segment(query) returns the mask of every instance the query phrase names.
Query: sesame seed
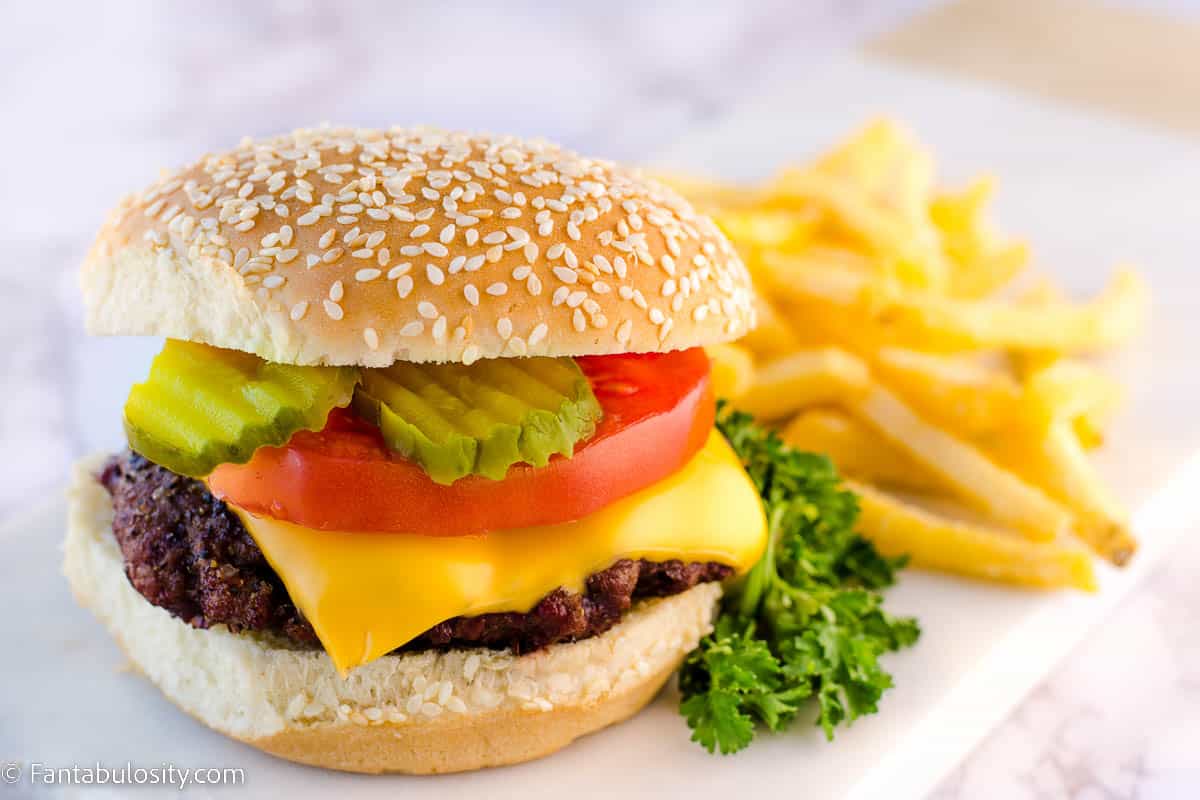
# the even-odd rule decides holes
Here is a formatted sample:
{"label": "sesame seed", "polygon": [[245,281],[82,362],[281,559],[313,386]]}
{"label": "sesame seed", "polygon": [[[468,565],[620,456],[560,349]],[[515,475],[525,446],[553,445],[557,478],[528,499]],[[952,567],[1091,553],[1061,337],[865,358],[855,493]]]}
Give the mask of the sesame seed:
{"label": "sesame seed", "polygon": [[445,280],[445,275],[442,269],[431,263],[426,265],[426,274],[429,281],[435,285],[442,285]]}
{"label": "sesame seed", "polygon": [[439,257],[444,257],[448,255],[448,250],[443,244],[434,242],[427,242],[422,245],[422,247],[426,253]]}
{"label": "sesame seed", "polygon": [[343,298],[344,294],[344,288],[342,280],[337,280],[330,286],[329,293],[329,299],[339,303]]}
{"label": "sesame seed", "polygon": [[489,245],[503,243],[507,237],[506,233],[502,231],[494,231],[482,237],[483,243]]}
{"label": "sesame seed", "polygon": [[579,332],[583,332],[586,328],[586,320],[582,310],[577,308],[576,308],[573,314],[572,321],[574,329]]}
{"label": "sesame seed", "polygon": [[397,293],[401,299],[407,298],[411,292],[414,286],[414,282],[411,275],[404,275],[396,281]]}
{"label": "sesame seed", "polygon": [[375,329],[371,327],[364,328],[363,335],[364,341],[371,350],[376,350],[379,346],[379,338]]}
{"label": "sesame seed", "polygon": [[632,320],[626,319],[619,324],[616,330],[616,338],[619,343],[624,344],[628,342],[630,338],[632,329]]}
{"label": "sesame seed", "polygon": [[355,274],[355,279],[359,282],[368,282],[374,280],[382,275],[382,271],[376,268],[365,268],[358,270]]}
{"label": "sesame seed", "polygon": [[575,270],[568,267],[558,266],[553,268],[552,272],[560,281],[566,284],[575,284],[578,279],[578,274]]}
{"label": "sesame seed", "polygon": [[277,288],[283,285],[285,281],[284,277],[280,275],[269,275],[262,280],[262,285],[268,289]]}
{"label": "sesame seed", "polygon": [[307,301],[302,301],[293,305],[289,315],[291,320],[295,321],[299,321],[306,315],[309,305]]}
{"label": "sesame seed", "polygon": [[402,262],[390,268],[387,274],[387,280],[394,280],[410,271],[412,266],[411,262]]}
{"label": "sesame seed", "polygon": [[420,335],[424,330],[424,323],[418,320],[416,320],[405,324],[399,331],[400,335],[406,337],[412,337]]}
{"label": "sesame seed", "polygon": [[[469,345],[463,350],[462,357],[462,363],[467,366],[475,362],[480,356],[480,352],[478,347],[474,345]],[[468,669],[470,666],[470,661],[468,658]],[[468,675],[468,681],[472,676]]]}
{"label": "sesame seed", "polygon": [[329,317],[334,320],[341,320],[344,315],[343,309],[338,303],[328,299],[323,301],[324,310]]}
{"label": "sesame seed", "polygon": [[506,294],[508,290],[507,284],[499,281],[488,286],[486,290],[489,295],[496,296],[502,296]]}
{"label": "sesame seed", "polygon": [[511,320],[507,317],[502,317],[497,321],[496,328],[499,335],[506,340],[512,336],[513,330],[513,326]]}
{"label": "sesame seed", "polygon": [[464,295],[468,302],[473,306],[479,306],[480,296],[477,287],[473,284],[469,283],[464,286]]}
{"label": "sesame seed", "polygon": [[455,234],[456,228],[454,224],[450,223],[443,227],[439,235],[439,239],[441,243],[446,244],[450,243],[453,239]]}
{"label": "sesame seed", "polygon": [[410,238],[420,238],[426,235],[430,232],[431,228],[428,224],[419,224],[412,229],[410,233]]}
{"label": "sesame seed", "polygon": [[530,347],[535,346],[543,340],[548,333],[548,326],[545,322],[537,324],[528,337],[528,343]]}
{"label": "sesame seed", "polygon": [[438,315],[437,309],[434,304],[428,301],[421,301],[418,305],[417,310],[420,315],[428,319],[435,319]]}

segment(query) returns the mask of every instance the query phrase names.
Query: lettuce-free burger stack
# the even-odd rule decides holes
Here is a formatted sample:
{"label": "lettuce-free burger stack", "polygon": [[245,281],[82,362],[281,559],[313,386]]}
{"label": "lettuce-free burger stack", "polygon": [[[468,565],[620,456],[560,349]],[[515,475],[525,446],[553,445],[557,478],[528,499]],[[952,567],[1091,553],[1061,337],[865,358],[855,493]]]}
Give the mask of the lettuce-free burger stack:
{"label": "lettuce-free burger stack", "polygon": [[764,551],[766,536],[761,500],[729,446],[713,428],[715,407],[703,345],[736,338],[754,324],[748,272],[717,228],[666,188],[609,162],[587,159],[544,142],[431,130],[322,128],[251,142],[177,170],[117,206],[81,269],[88,325],[93,334],[164,336],[166,344],[129,395],[123,419],[130,449],[77,470],[64,569],[78,598],[104,623],[138,668],[183,710],[218,731],[290,760],[354,771],[447,772],[527,760],[630,715],[649,700],[708,629],[722,582],[747,571]]}

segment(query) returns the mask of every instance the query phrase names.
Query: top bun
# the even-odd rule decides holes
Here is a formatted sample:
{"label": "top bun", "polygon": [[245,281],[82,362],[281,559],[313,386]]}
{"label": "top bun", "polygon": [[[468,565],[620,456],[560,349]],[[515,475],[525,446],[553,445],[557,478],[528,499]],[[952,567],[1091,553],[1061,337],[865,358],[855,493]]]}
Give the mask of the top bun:
{"label": "top bun", "polygon": [[107,220],[81,270],[88,328],[92,333],[165,336],[246,351],[281,363],[383,366],[398,360],[470,363],[480,358],[533,355],[579,355],[673,350],[733,339],[754,325],[749,273],[715,225],[667,187],[608,161],[588,159],[544,141],[416,128],[360,129],[327,127],[242,143],[230,152],[206,156],[123,201]]}

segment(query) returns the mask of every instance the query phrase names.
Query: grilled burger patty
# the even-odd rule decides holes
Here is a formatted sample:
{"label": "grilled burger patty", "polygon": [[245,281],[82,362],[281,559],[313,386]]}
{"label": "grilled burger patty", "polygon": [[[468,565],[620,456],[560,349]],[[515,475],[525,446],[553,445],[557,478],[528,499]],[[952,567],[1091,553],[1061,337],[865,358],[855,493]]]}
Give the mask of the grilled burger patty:
{"label": "grilled burger patty", "polygon": [[[292,602],[285,587],[237,516],[199,481],[173,473],[128,450],[108,461],[99,478],[112,497],[114,512],[113,529],[125,560],[125,572],[134,588],[150,602],[199,629],[222,623],[234,631],[268,631],[305,646],[320,646],[313,629]],[[687,590],[699,583],[724,579],[733,569],[717,563],[652,562],[626,559],[588,577],[582,594],[559,588],[547,595],[528,613],[493,613],[472,617],[456,617],[438,624],[405,646],[404,650],[480,645],[526,652],[558,642],[576,640],[599,634],[616,624],[636,598],[670,596]]]}

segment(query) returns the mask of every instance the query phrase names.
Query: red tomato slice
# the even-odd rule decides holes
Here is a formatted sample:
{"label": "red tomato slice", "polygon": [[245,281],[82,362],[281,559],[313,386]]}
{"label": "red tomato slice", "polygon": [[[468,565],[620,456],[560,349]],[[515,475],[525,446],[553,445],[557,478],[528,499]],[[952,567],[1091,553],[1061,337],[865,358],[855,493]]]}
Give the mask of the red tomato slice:
{"label": "red tomato slice", "polygon": [[283,447],[261,447],[247,464],[221,464],[208,479],[214,495],[250,512],[324,530],[402,532],[439,536],[470,535],[495,530],[559,523],[578,519],[666,477],[685,465],[704,443],[714,423],[715,405],[709,380],[709,360],[701,348],[677,352],[585,357],[578,359],[605,413],[593,436],[577,447],[571,459],[555,456],[544,468],[515,464],[501,482],[472,475],[445,486],[433,482],[420,467],[387,449],[377,428],[345,410],[334,410],[322,432],[299,432]]}

